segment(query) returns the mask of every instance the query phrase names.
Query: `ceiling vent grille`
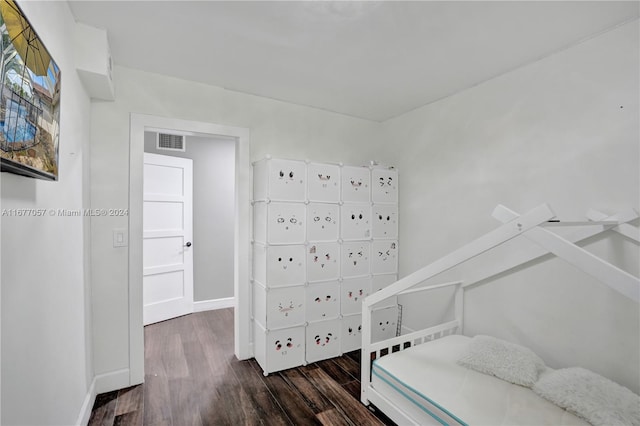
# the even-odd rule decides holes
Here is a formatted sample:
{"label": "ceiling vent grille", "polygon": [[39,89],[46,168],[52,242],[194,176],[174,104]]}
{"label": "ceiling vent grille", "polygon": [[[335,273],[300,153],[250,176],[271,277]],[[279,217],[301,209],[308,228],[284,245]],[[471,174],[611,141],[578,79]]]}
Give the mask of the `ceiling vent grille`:
{"label": "ceiling vent grille", "polygon": [[157,144],[157,149],[161,150],[165,150],[178,151],[185,152],[185,145],[184,136],[180,135],[170,134],[158,133]]}

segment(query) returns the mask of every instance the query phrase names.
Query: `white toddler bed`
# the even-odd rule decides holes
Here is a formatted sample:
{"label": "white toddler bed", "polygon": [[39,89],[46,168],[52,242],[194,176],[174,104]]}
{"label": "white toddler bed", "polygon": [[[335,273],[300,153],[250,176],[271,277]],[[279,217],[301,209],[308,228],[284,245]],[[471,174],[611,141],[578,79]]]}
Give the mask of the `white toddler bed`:
{"label": "white toddler bed", "polygon": [[[415,286],[511,239],[522,236],[535,243],[538,248],[513,262],[524,263],[550,252],[600,280],[625,296],[637,302],[640,300],[640,279],[596,257],[574,244],[606,230],[614,230],[638,242],[638,230],[625,224],[639,216],[633,211],[599,222],[575,222],[576,226],[594,225],[590,229],[579,231],[566,240],[544,227],[558,225],[554,214],[547,205],[543,205],[521,216],[502,206],[497,207],[493,215],[505,224],[429,265],[366,298],[363,303],[362,324],[361,401],[366,405],[373,404],[398,424],[437,425],[588,425],[589,423],[532,392],[533,383],[522,386],[458,365],[457,361],[468,346],[470,339],[462,336],[464,288],[501,271],[495,271],[470,283],[455,282],[441,284],[410,290]],[[371,313],[374,305],[390,297],[413,291],[428,291],[449,286],[455,286],[455,320],[446,323],[379,342],[373,342],[371,334]],[[626,388],[622,388],[625,401],[630,409],[632,422],[626,418],[614,423],[640,425],[640,400]],[[535,378],[541,383],[544,376],[555,372],[548,368]],[[616,418],[618,413],[609,411],[605,404],[607,418]],[[618,391],[621,387],[611,382],[608,390]],[[595,398],[608,402],[606,392]],[[537,392],[551,400],[545,392]]]}

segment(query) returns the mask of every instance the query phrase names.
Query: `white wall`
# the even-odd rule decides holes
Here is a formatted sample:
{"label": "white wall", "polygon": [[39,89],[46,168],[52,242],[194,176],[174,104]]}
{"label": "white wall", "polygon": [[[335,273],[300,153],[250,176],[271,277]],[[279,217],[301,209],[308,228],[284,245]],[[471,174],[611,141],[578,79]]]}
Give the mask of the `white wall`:
{"label": "white wall", "polygon": [[[88,260],[88,220],[78,217],[47,216],[35,218],[2,217],[2,393],[2,425],[64,425],[75,424],[93,378]],[[2,175],[2,205],[3,209],[32,208],[79,210],[89,206],[89,178],[88,174],[90,102],[76,74],[73,50],[74,20],[65,2],[21,2],[20,5],[61,69],[61,89],[59,182],[48,182],[7,174]]]}
{"label": "white wall", "polygon": [[[124,68],[116,66],[115,73],[116,101],[112,103],[93,103],[91,107],[91,136],[92,158],[91,162],[92,208],[127,208],[129,197],[128,191],[129,143],[129,117],[132,112],[248,128],[251,130],[251,157],[258,160],[268,153],[278,157],[307,158],[319,161],[341,161],[361,164],[374,156],[379,124],[318,110],[225,90],[220,88]],[[127,228],[127,218],[114,218],[92,222],[93,331],[94,337],[95,369],[98,374],[128,370],[128,253],[126,248],[112,249],[112,228]]]}
{"label": "white wall", "polygon": [[[398,166],[401,174],[400,197],[400,272],[404,276],[499,225],[490,215],[499,202],[521,213],[547,201],[561,220],[582,220],[589,207],[612,213],[631,207],[639,210],[640,183],[639,126],[639,69],[638,20],[530,65],[384,123],[387,145],[378,157]],[[518,274],[506,274],[492,283],[469,291],[465,307],[465,334],[488,333],[533,347],[552,367],[581,365],[601,373],[638,392],[640,388],[639,306],[556,259],[539,262]],[[621,237],[611,235],[588,243],[587,247],[638,276],[638,247]],[[454,271],[449,277],[465,277],[461,271]]]}
{"label": "white wall", "polygon": [[176,151],[160,150],[156,148],[157,132],[144,132],[144,152],[193,159],[193,232],[194,302],[200,302],[234,297],[234,246],[235,202],[235,140],[231,138],[194,136],[185,136],[185,151]]}

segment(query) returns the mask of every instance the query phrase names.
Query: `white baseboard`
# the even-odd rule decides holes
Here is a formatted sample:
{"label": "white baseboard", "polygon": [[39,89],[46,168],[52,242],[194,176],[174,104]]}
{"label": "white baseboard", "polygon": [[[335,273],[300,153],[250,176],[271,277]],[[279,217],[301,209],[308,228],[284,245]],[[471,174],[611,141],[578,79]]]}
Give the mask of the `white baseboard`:
{"label": "white baseboard", "polygon": [[249,344],[249,356],[246,358],[244,359],[249,359],[254,358],[254,343],[252,342],[250,343]]}
{"label": "white baseboard", "polygon": [[95,376],[86,395],[75,425],[86,426],[89,421],[94,403],[97,395],[103,393],[125,388],[130,386],[130,373],[129,369],[116,370],[116,371]]}
{"label": "white baseboard", "polygon": [[212,310],[222,309],[231,307],[235,307],[235,297],[230,297],[228,298],[214,299],[202,301],[197,301],[193,303],[193,312],[200,312]]}
{"label": "white baseboard", "polygon": [[96,392],[96,379],[95,376],[86,395],[84,400],[77,420],[75,424],[78,426],[87,426],[90,418],[93,406],[94,405],[97,393]]}
{"label": "white baseboard", "polygon": [[127,368],[108,373],[97,375],[94,380],[95,382],[95,386],[96,394],[99,394],[130,387],[130,370]]}

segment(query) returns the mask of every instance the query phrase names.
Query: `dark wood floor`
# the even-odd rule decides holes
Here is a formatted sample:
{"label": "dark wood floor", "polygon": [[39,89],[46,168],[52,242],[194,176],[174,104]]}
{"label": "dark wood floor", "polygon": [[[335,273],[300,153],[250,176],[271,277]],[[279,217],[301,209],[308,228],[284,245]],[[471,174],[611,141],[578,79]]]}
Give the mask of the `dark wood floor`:
{"label": "dark wood floor", "polygon": [[145,327],[145,384],[97,396],[88,425],[148,425],[152,426],[231,425],[394,425],[381,413],[373,413],[359,402],[359,351],[353,352],[341,357],[314,363],[306,366],[264,376],[255,360],[240,361],[235,358],[233,344],[233,309],[224,309],[193,314]]}

